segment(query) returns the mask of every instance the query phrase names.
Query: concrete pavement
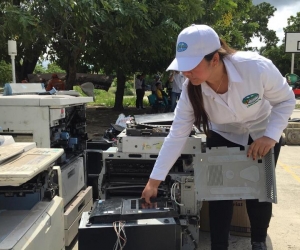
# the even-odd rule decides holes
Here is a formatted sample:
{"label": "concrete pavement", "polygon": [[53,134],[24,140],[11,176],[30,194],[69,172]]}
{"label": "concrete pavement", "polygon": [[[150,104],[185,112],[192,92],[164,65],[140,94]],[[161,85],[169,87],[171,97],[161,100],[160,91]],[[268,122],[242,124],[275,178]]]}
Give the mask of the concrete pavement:
{"label": "concrete pavement", "polygon": [[[268,229],[267,245],[269,250],[300,250],[300,146],[286,146],[282,146],[276,170],[278,204],[273,204],[273,211],[269,231]],[[246,237],[230,236],[230,245],[229,250],[251,250],[250,238]],[[200,239],[199,250],[209,250],[209,233],[200,232]]]}

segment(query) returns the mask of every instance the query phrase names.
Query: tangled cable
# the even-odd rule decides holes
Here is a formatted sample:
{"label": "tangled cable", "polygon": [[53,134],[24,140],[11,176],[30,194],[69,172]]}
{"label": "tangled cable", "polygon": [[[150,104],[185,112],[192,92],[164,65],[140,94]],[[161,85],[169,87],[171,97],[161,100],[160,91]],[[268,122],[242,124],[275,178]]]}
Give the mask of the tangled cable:
{"label": "tangled cable", "polygon": [[177,182],[175,182],[172,184],[171,191],[171,199],[174,200],[175,203],[180,206],[184,206],[184,204],[181,204],[177,202],[176,197],[176,189],[179,189],[179,184],[181,183]]}
{"label": "tangled cable", "polygon": [[117,222],[113,222],[113,226],[115,231],[117,235],[117,240],[114,246],[113,250],[118,250],[118,249],[122,250],[125,246],[127,241],[127,238],[125,232],[125,221],[115,221]]}

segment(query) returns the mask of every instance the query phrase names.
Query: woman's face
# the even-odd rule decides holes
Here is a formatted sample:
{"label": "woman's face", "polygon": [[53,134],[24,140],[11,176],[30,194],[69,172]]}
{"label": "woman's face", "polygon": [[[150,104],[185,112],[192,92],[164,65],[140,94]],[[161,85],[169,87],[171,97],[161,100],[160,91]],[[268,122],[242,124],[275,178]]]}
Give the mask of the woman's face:
{"label": "woman's face", "polygon": [[[189,71],[184,71],[182,72],[184,76],[188,78],[193,85],[199,85],[204,82],[209,80],[214,77],[213,73],[215,68],[214,65],[216,65],[216,61],[215,55],[214,58],[210,61],[206,61],[208,60],[204,59],[193,69]],[[214,54],[216,55],[218,53]]]}

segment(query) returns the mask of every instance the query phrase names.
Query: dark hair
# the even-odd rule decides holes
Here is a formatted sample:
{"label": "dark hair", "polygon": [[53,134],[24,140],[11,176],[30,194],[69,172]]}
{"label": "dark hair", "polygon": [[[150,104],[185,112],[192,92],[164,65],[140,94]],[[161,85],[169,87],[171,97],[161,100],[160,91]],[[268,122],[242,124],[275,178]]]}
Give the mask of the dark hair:
{"label": "dark hair", "polygon": [[162,83],[160,82],[156,82],[155,86],[156,84],[156,87]]}
{"label": "dark hair", "polygon": [[[188,95],[194,111],[195,120],[194,124],[199,130],[202,123],[204,132],[208,137],[209,135],[209,128],[210,120],[208,115],[205,109],[203,101],[202,90],[201,84],[196,86],[194,85],[189,81],[188,86]],[[237,51],[228,46],[224,40],[220,39],[221,48],[205,56],[204,59],[208,62],[212,60],[213,56],[217,53],[219,54],[221,60],[223,61],[224,57],[235,53]]]}

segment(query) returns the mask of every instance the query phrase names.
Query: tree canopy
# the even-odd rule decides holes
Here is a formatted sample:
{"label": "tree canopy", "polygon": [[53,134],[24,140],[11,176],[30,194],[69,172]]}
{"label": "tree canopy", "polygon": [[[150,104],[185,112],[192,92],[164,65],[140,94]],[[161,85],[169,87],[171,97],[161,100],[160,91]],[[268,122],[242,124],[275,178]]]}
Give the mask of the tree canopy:
{"label": "tree canopy", "polygon": [[233,47],[239,49],[255,49],[253,48],[246,48],[252,37],[257,36],[264,40],[268,49],[276,47],[278,39],[274,31],[267,29],[268,21],[276,9],[268,3],[253,5],[251,0],[141,0],[137,1],[121,0],[34,0],[30,1],[22,0],[3,0],[0,4],[0,54],[3,61],[10,62],[7,53],[7,40],[12,39],[16,40],[18,45],[18,55],[16,59],[17,76],[19,80],[32,73],[40,57],[46,55],[46,59],[57,63],[61,68],[67,72],[67,88],[71,89],[76,83],[75,79],[77,70],[88,72],[97,72],[101,71],[107,74],[115,74],[117,78],[117,88],[115,102],[115,109],[122,110],[123,95],[126,77],[136,72],[142,72],[152,74],[158,71],[164,71],[175,55],[175,46],[178,33],[185,27],[193,23],[201,23],[210,25]]}
{"label": "tree canopy", "polygon": [[[273,62],[278,68],[282,74],[282,75],[286,75],[286,74],[291,72],[291,53],[285,53],[285,39],[283,39],[282,44],[278,46],[272,45],[274,46],[270,46],[262,47],[260,50],[261,54],[268,58],[272,60]],[[288,32],[299,32],[300,34],[300,12],[299,12],[294,16],[290,16],[287,21],[288,25],[283,29],[285,33]],[[295,58],[294,73],[298,75],[300,75],[300,55],[299,53],[295,53]]]}

